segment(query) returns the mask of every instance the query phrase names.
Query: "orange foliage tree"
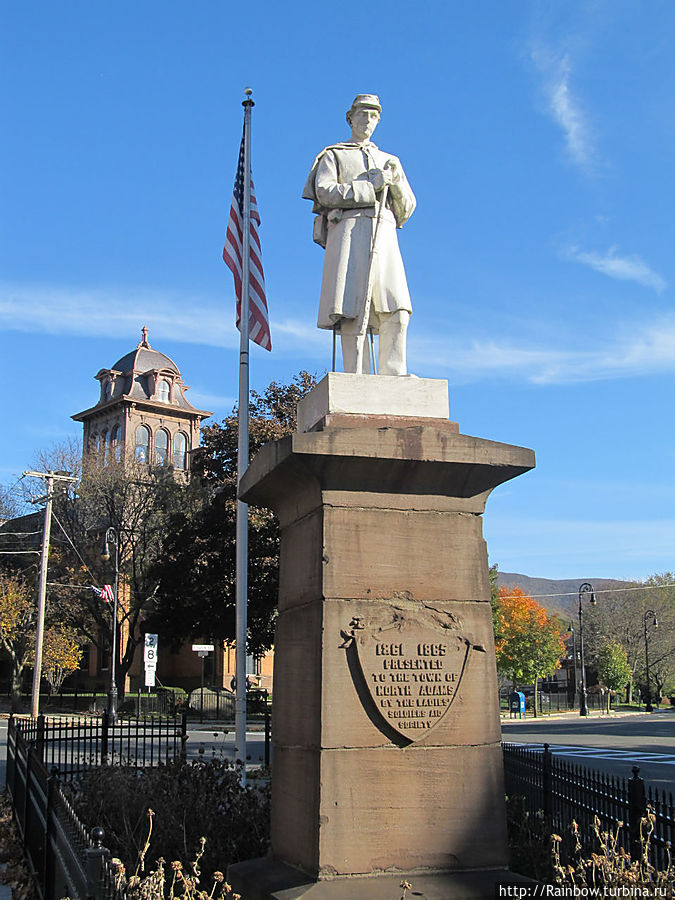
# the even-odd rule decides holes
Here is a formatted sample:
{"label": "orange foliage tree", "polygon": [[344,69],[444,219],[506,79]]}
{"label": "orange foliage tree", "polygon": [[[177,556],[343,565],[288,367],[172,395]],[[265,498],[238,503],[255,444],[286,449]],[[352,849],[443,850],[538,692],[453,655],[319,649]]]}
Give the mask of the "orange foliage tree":
{"label": "orange foliage tree", "polygon": [[549,616],[543,607],[517,587],[499,587],[498,638],[495,645],[498,671],[512,680],[514,690],[517,684],[535,684],[537,679],[553,673],[559,666],[566,650],[559,623]]}

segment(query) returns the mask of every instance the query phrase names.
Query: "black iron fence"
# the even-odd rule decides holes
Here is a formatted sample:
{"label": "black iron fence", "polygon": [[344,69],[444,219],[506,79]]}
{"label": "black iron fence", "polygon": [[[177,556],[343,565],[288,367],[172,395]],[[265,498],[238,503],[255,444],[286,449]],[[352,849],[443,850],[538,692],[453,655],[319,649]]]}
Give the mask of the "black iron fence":
{"label": "black iron fence", "polygon": [[[538,715],[546,716],[553,713],[568,712],[579,709],[579,695],[571,694],[565,691],[551,692],[537,690],[537,705]],[[587,695],[587,710],[602,713],[607,711],[607,699],[599,693],[594,692]],[[534,716],[534,703],[533,690],[524,691],[526,702],[526,716]],[[512,689],[501,689],[499,695],[501,711],[509,711],[509,696]]]}
{"label": "black iron fence", "polygon": [[646,790],[637,766],[633,766],[631,779],[617,778],[576,765],[551,753],[547,743],[541,748],[529,748],[503,743],[506,794],[510,797],[522,796],[525,810],[532,815],[541,813],[552,830],[562,835],[568,833],[573,821],[578,824],[582,834],[588,838],[592,835],[595,817],[599,816],[603,830],[615,831],[620,821],[625,826],[619,830],[619,843],[637,860],[641,855],[641,824],[649,809],[654,818],[651,838],[652,862],[658,868],[666,868],[669,863],[669,855],[675,836],[675,814],[672,795],[650,788]]}
{"label": "black iron fence", "polygon": [[108,851],[101,845],[104,835],[102,829],[94,829],[91,834],[80,821],[61,791],[56,768],[49,774],[39,754],[35,740],[29,740],[15,722],[10,721],[7,760],[7,788],[11,798],[16,823],[41,900],[53,900],[64,897],[80,900],[112,900],[116,897],[115,878]]}
{"label": "black iron fence", "polygon": [[8,736],[8,760],[12,740],[19,732],[27,743],[34,743],[38,757],[47,770],[56,765],[60,778],[69,779],[82,774],[87,767],[115,763],[145,767],[165,763],[185,754],[187,735],[185,714],[171,718],[153,716],[131,719],[121,719],[111,722],[106,712],[100,717],[48,717],[42,714],[36,718],[10,718]]}

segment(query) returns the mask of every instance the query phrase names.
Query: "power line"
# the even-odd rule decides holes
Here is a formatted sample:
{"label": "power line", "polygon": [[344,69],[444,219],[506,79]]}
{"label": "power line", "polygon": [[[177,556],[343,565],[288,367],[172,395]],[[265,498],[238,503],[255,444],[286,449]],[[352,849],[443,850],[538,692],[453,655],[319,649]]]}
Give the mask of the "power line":
{"label": "power line", "polygon": [[38,550],[23,550],[11,551],[1,550],[0,555],[13,555],[30,554],[34,554],[41,555],[41,552]]}
{"label": "power line", "polygon": [[54,519],[66,538],[66,539],[70,545],[80,561],[87,572],[94,581],[96,580],[70,537],[54,512],[52,510],[52,515]]}
{"label": "power line", "polygon": [[[594,590],[595,595],[600,594],[646,590],[652,590],[666,588],[675,587],[675,582],[659,585],[644,585],[635,587],[623,588],[610,588],[598,590]],[[552,597],[562,597],[569,596],[576,597],[579,591],[569,591],[567,592],[544,594],[533,594],[527,593],[527,596],[533,599]],[[515,599],[518,595],[513,594],[502,595],[501,599]]]}

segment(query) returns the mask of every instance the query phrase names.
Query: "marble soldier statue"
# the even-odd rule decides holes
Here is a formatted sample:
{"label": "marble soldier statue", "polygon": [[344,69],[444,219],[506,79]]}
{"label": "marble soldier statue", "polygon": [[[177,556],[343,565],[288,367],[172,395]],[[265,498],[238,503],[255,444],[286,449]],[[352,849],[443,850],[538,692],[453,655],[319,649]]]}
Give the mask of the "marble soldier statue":
{"label": "marble soldier statue", "polygon": [[382,375],[406,375],[406,333],[412,307],[396,232],[412,215],[416,202],[398,158],[379,149],[370,139],[380,119],[381,106],[377,95],[359,94],[345,116],[352,131],[351,140],[325,147],[315,159],[302,196],[313,201],[313,210],[317,215],[314,226],[314,240],[325,248],[325,256],[317,327],[339,331],[341,337],[344,372],[367,374],[372,370],[367,335],[368,330],[379,335],[378,373]]}

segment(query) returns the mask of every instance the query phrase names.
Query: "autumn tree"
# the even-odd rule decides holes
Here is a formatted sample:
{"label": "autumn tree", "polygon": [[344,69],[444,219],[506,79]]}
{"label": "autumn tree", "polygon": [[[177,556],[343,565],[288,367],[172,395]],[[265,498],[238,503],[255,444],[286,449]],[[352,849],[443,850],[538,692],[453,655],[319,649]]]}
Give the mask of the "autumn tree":
{"label": "autumn tree", "polygon": [[490,596],[492,615],[495,644],[502,639],[501,628],[501,624],[499,616],[499,586],[498,581],[499,577],[498,566],[496,563],[489,567],[489,572]]}
{"label": "autumn tree", "polygon": [[78,669],[82,658],[81,639],[74,629],[66,627],[53,627],[45,632],[43,647],[42,666],[42,674],[50,686],[50,694],[57,693],[61,688],[67,676]]}
{"label": "autumn tree", "polygon": [[35,648],[37,609],[32,590],[19,574],[0,571],[0,643],[8,654],[12,664],[12,708],[16,709],[20,700],[22,677],[25,668],[33,663]]}
{"label": "autumn tree", "polygon": [[[204,490],[202,502],[194,508],[180,510],[171,519],[164,553],[155,568],[158,584],[152,627],[176,645],[190,637],[208,637],[230,641],[235,639],[236,598],[235,593],[237,457],[237,416],[234,410],[222,423],[205,428],[202,433],[202,447],[193,469]],[[279,528],[276,517],[267,509],[249,506],[248,627],[248,653],[261,656],[273,643],[278,587]],[[262,394],[253,392],[250,407],[249,441],[251,459],[261,446],[296,430],[296,404],[316,383],[315,377],[302,371],[288,384],[271,383]]]}
{"label": "autumn tree", "polygon": [[565,653],[565,646],[559,623],[548,615],[546,610],[518,587],[500,587],[499,592],[498,625],[498,636],[496,643],[497,666],[500,673],[511,679],[514,689],[519,684],[535,684],[535,713],[536,709],[536,687],[538,678],[551,674],[560,666],[560,662]]}

